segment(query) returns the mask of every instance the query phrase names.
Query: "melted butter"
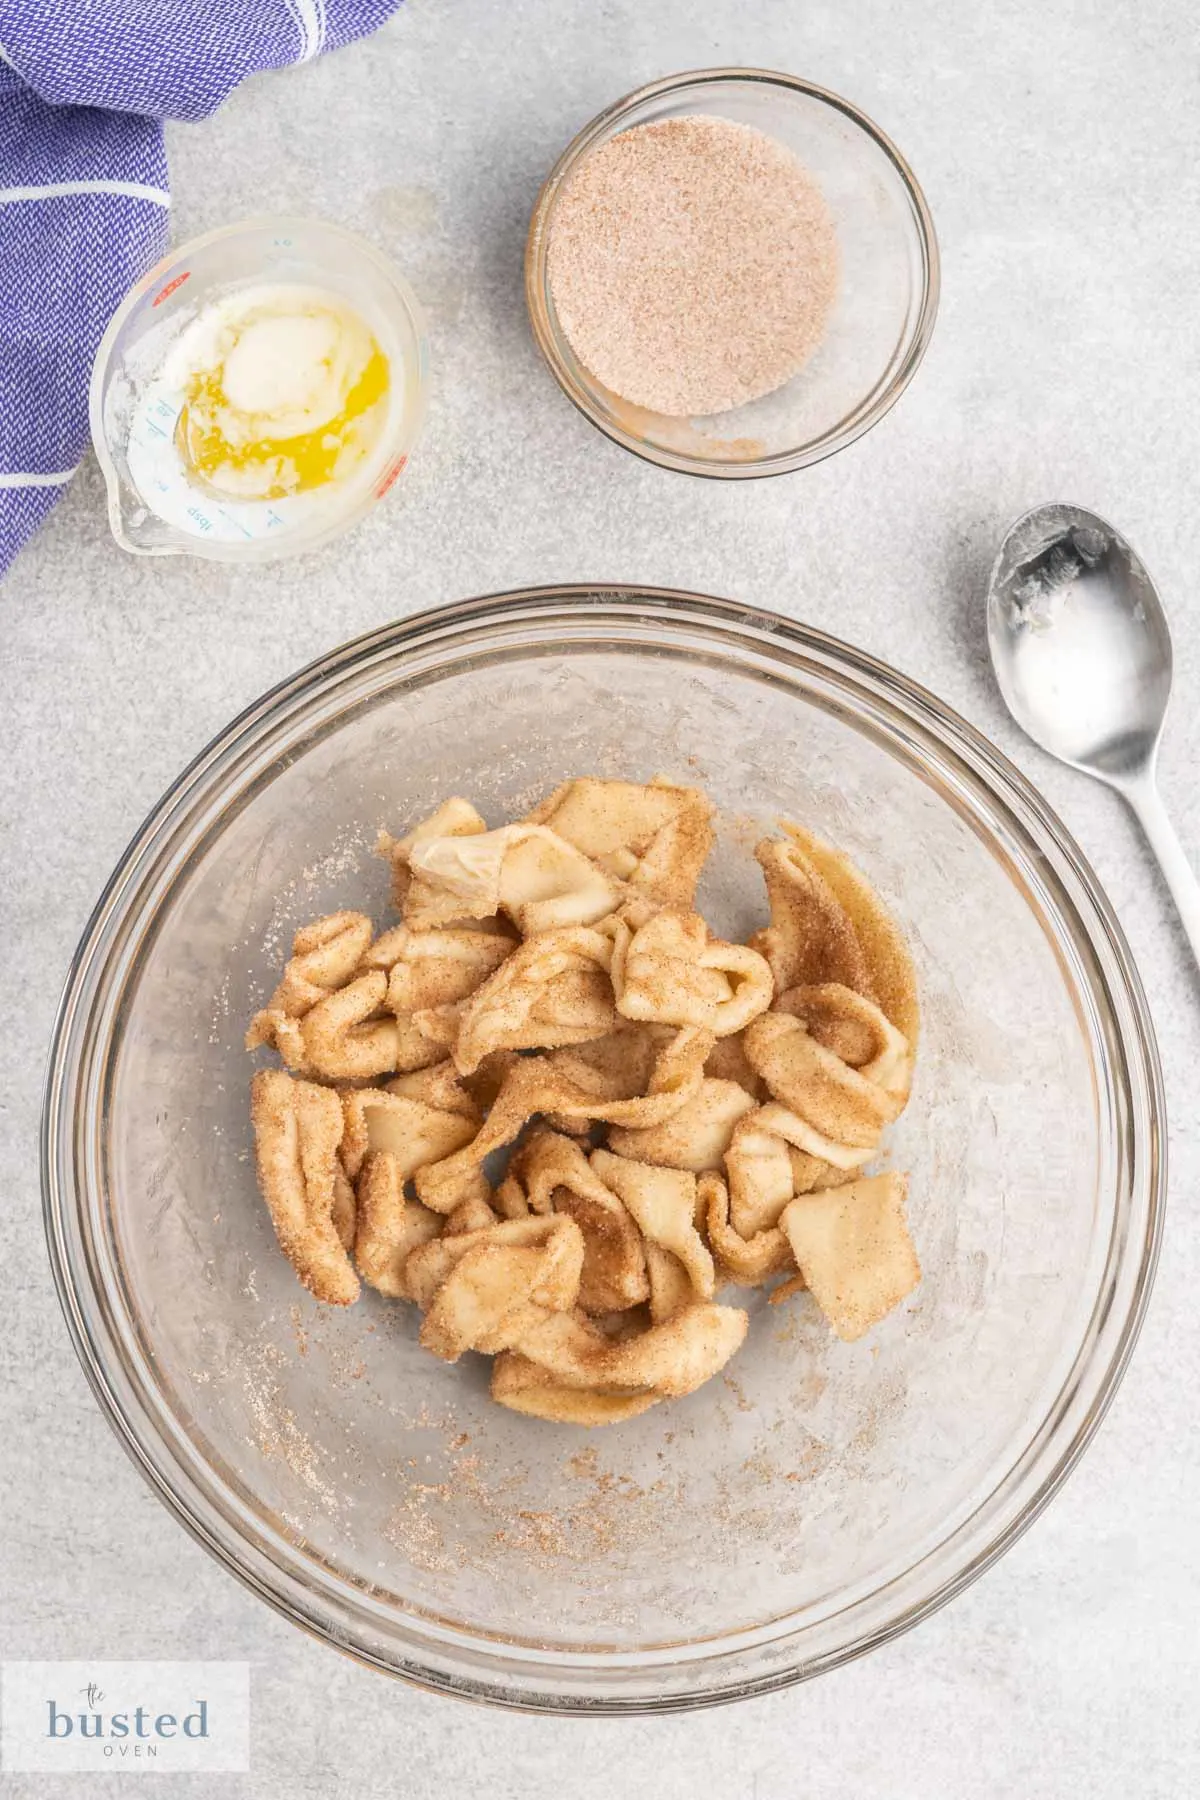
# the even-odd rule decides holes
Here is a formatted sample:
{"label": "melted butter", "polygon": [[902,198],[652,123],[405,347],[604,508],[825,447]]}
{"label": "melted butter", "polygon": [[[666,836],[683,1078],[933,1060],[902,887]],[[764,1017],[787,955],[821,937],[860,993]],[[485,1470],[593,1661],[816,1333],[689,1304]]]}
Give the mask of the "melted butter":
{"label": "melted butter", "polygon": [[176,444],[188,472],[204,488],[232,498],[273,500],[310,491],[347,479],[367,457],[382,431],[391,381],[390,364],[366,322],[337,295],[283,284],[232,296],[219,304],[191,338]]}

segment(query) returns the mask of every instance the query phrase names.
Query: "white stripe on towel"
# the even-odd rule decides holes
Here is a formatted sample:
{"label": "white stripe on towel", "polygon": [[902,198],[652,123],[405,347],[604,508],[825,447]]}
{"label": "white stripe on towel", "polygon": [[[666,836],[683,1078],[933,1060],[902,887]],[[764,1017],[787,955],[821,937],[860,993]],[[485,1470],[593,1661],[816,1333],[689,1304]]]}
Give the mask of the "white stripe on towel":
{"label": "white stripe on towel", "polygon": [[283,0],[286,9],[295,23],[300,36],[300,51],[297,61],[301,63],[311,60],[318,54],[323,46],[326,30],[326,21],[324,0]]}
{"label": "white stripe on towel", "polygon": [[33,488],[57,486],[67,483],[76,472],[77,467],[65,471],[47,474],[27,473],[0,473],[0,489]]}
{"label": "white stripe on towel", "polygon": [[0,188],[0,204],[34,201],[94,193],[107,194],[148,201],[166,207],[170,206],[170,196],[166,189],[139,183],[116,180],[77,180],[47,185]]}

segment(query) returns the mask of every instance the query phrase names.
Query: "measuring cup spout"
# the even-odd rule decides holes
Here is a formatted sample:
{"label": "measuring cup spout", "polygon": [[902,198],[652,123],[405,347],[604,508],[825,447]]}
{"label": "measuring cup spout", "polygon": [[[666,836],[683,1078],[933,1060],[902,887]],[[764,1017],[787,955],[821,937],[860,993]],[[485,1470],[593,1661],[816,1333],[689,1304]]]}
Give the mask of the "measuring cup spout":
{"label": "measuring cup spout", "polygon": [[151,511],[131,484],[124,480],[115,469],[105,466],[104,471],[108,492],[108,510],[110,525],[115,539],[124,550],[135,555],[167,555],[184,553],[191,547],[184,535]]}

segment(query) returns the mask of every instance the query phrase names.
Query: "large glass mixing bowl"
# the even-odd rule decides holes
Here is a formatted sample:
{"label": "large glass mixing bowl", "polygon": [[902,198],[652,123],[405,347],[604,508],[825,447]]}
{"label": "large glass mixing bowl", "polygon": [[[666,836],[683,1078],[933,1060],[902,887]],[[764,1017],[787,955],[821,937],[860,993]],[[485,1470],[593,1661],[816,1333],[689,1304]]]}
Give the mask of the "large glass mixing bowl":
{"label": "large glass mixing bowl", "polygon": [[[50,1250],[77,1351],[119,1437],[157,1491],[202,1543],[279,1610],[363,1661],[441,1689],[516,1706],[601,1711],[678,1708],[768,1690],[839,1663],[918,1620],[985,1568],[1037,1514],[1090,1439],[1127,1362],[1146,1302],[1160,1233],[1164,1188],[1162,1087],[1145,1002],[1118,925],[1073,844],[1027,783],[967,725],[905,679],[832,639],[748,608],[678,593],[578,586],[468,602],[382,629],[317,662],[243,713],[173,786],[128,850],[97,908],[72,968],[55,1036],[44,1123],[44,1178]],[[418,1348],[415,1311],[372,1294],[345,1312],[318,1306],[292,1278],[255,1191],[247,1114],[246,1021],[271,987],[296,924],[344,904],[386,915],[387,870],[371,849],[379,826],[398,830],[447,794],[466,793],[499,822],[574,773],[648,777],[659,771],[704,783],[720,807],[722,832],[700,903],[717,928],[739,936],[764,916],[750,845],[780,814],[800,819],[845,848],[877,885],[910,934],[921,981],[924,1023],[914,1098],[889,1139],[892,1161],[911,1172],[911,1219],[925,1274],[914,1300],[858,1345],[835,1341],[805,1297],[774,1309],[748,1294],[752,1331],[726,1378],[626,1424],[592,1433],[517,1417],[489,1402],[482,1358],[446,1367]]]}

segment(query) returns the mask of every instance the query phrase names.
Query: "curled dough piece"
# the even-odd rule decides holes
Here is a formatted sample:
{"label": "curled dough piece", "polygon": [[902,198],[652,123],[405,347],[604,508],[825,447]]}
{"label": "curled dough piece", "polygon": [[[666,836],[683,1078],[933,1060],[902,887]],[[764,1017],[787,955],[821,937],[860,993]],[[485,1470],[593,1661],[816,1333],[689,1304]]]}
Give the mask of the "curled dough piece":
{"label": "curled dough piece", "polygon": [[429,1053],[419,1066],[432,1066],[432,1060],[440,1061],[451,1055],[457,1039],[462,1003],[448,1003],[441,1006],[422,1009],[410,1019],[400,1022],[402,1045],[425,1046]]}
{"label": "curled dough piece", "polygon": [[915,972],[908,946],[896,923],[858,869],[830,844],[797,825],[782,821],[783,840],[764,840],[755,850],[767,883],[772,924],[751,941],[768,957],[779,993],[794,987],[839,983],[876,1002],[915,1053],[920,1026]]}
{"label": "curled dough piece", "polygon": [[509,1220],[554,1210],[569,1215],[583,1232],[583,1275],[579,1284],[579,1308],[591,1318],[608,1318],[649,1299],[649,1315],[656,1324],[697,1298],[691,1275],[677,1257],[643,1236],[629,1209],[573,1139],[542,1126],[519,1148],[497,1193],[497,1207]]}
{"label": "curled dough piece", "polygon": [[[392,1070],[417,1071],[444,1058],[447,1038],[451,1043],[457,1028],[456,1017],[446,1032],[420,1030],[413,1011],[444,1006],[466,997],[514,949],[514,940],[504,934],[467,930],[415,933],[397,926],[372,942],[366,915],[338,914],[305,929],[296,939],[306,954],[293,958],[272,1003],[253,1021],[247,1043],[271,1042],[294,1072],[334,1079],[359,1078]],[[397,1015],[395,1025],[381,1019],[366,1025],[369,1015],[386,1008]],[[386,998],[379,1001],[379,979],[385,979]]]}
{"label": "curled dough piece", "polygon": [[791,1250],[782,1230],[774,1225],[757,1231],[747,1239],[733,1228],[730,1217],[730,1195],[725,1183],[718,1174],[708,1173],[700,1177],[700,1201],[703,1208],[708,1240],[717,1265],[718,1276],[746,1286],[758,1285],[773,1275],[794,1267]]}
{"label": "curled dough piece", "polygon": [[404,905],[405,919],[410,926],[437,926],[454,919],[490,917],[502,911],[514,920],[525,937],[561,926],[591,924],[611,914],[619,898],[619,887],[576,848],[542,825],[512,825],[482,834],[453,837],[431,837],[413,845],[407,858],[412,877]]}
{"label": "curled dough piece", "polygon": [[557,1382],[546,1369],[517,1352],[507,1351],[497,1356],[494,1363],[490,1389],[493,1400],[515,1412],[557,1423],[593,1427],[621,1422],[637,1416],[659,1402],[663,1396],[655,1392],[607,1392],[570,1387]]}
{"label": "curled dough piece", "polygon": [[614,1029],[598,1038],[558,1052],[550,1059],[555,1066],[571,1073],[573,1078],[601,1100],[618,1100],[647,1092],[657,1065],[665,1050],[676,1042],[677,1034],[672,1027],[635,1024],[618,1018]]}
{"label": "curled dough piece", "polygon": [[547,1110],[542,1104],[546,1082],[541,1074],[543,1059],[520,1059],[506,1075],[483,1126],[467,1145],[443,1160],[426,1166],[414,1178],[418,1198],[433,1210],[446,1214],[452,1213],[465,1197],[478,1187],[484,1162],[492,1153],[511,1143],[534,1113]]}
{"label": "curled dough piece", "polygon": [[435,1211],[451,1212],[462,1196],[462,1183],[474,1179],[487,1156],[511,1142],[530,1118],[539,1113],[572,1119],[637,1125],[657,1123],[670,1116],[699,1088],[704,1061],[714,1042],[709,1033],[681,1031],[660,1052],[653,1067],[648,1092],[622,1099],[605,1097],[611,1089],[611,1077],[563,1050],[543,1057],[518,1059],[505,1077],[485,1123],[474,1141],[446,1160],[417,1172],[417,1196]]}
{"label": "curled dough piece", "polygon": [[826,1319],[840,1338],[850,1342],[860,1337],[917,1287],[921,1271],[905,1218],[907,1178],[893,1172],[866,1178],[792,1201],[782,1214],[781,1225],[798,1268]]}
{"label": "curled dough piece", "polygon": [[756,1102],[739,1083],[716,1079],[706,1075],[694,1096],[663,1124],[641,1130],[616,1128],[609,1133],[608,1147],[618,1155],[639,1162],[699,1172],[720,1168],[739,1119],[756,1109]]}
{"label": "curled dough piece", "polygon": [[458,927],[418,931],[402,925],[380,939],[381,952],[389,955],[387,1006],[401,1019],[423,1010],[467,1000],[513,953],[517,942],[505,932]]}
{"label": "curled dough piece", "polygon": [[341,1147],[342,1163],[350,1180],[356,1179],[368,1153],[385,1151],[393,1160],[403,1180],[409,1180],[420,1168],[443,1159],[473,1139],[479,1127],[478,1115],[439,1110],[423,1102],[380,1089],[357,1089],[343,1092],[344,1132]]}
{"label": "curled dough piece", "polygon": [[368,1155],[359,1177],[356,1233],[354,1240],[354,1261],[363,1280],[390,1298],[412,1299],[405,1275],[407,1261],[412,1252],[440,1235],[445,1220],[404,1195],[405,1182],[395,1158],[385,1152]]}
{"label": "curled dough piece", "polygon": [[521,1213],[547,1214],[551,1211],[557,1188],[570,1188],[579,1194],[590,1194],[604,1186],[593,1173],[584,1151],[574,1139],[543,1125],[534,1129],[510,1160],[504,1185],[519,1188],[522,1200]]}
{"label": "curled dough piece", "polygon": [[731,1195],[733,1230],[744,1240],[749,1241],[777,1224],[779,1217],[796,1192],[788,1142],[762,1123],[762,1109],[756,1109],[735,1127],[725,1161]]}
{"label": "curled dough piece", "polygon": [[871,1001],[838,983],[793,988],[779,997],[774,1010],[798,1018],[814,1041],[877,1087],[906,1101],[911,1084],[913,1058],[907,1039],[890,1022],[882,1010]]}
{"label": "curled dough piece", "polygon": [[448,1058],[431,1066],[401,1075],[388,1082],[385,1091],[420,1102],[438,1111],[458,1113],[478,1124],[481,1118],[479,1103],[462,1083],[452,1060]]}
{"label": "curled dough piece", "polygon": [[661,779],[647,785],[585,777],[570,781],[556,791],[529,816],[529,822],[549,827],[605,870],[665,906],[691,907],[698,878],[713,843],[712,804],[699,789],[675,786]]}
{"label": "curled dough piece", "polygon": [[461,1008],[453,1057],[461,1073],[474,1074],[485,1057],[498,1050],[556,1048],[600,1037],[610,1030],[616,1017],[609,974],[613,950],[612,937],[582,926],[548,931],[529,939],[495,970]]}
{"label": "curled dough piece", "polygon": [[748,1059],[777,1101],[810,1125],[825,1140],[852,1148],[872,1149],[877,1143],[884,1127],[899,1115],[906,1095],[888,1092],[818,1042],[799,1019],[787,1014],[770,1013],[755,1021],[745,1034]]}
{"label": "curled dough piece", "polygon": [[821,1186],[839,1183],[868,1160],[873,1150],[855,1151],[832,1145],[823,1146],[844,1159],[845,1166],[840,1168],[811,1151],[799,1148],[798,1141],[810,1145],[823,1143],[808,1126],[779,1104],[771,1103],[745,1115],[735,1126],[725,1158],[733,1228],[745,1241],[777,1224],[783,1209],[795,1196]]}
{"label": "curled dough piece", "polygon": [[396,839],[386,832],[379,832],[376,845],[377,852],[392,864],[393,901],[399,911],[404,909],[411,881],[409,861],[414,846],[434,838],[480,835],[487,831],[487,824],[470,803],[461,797],[451,797],[401,839]]}
{"label": "curled dough piece", "polygon": [[485,1059],[473,1076],[461,1079],[462,1087],[485,1113],[492,1107],[508,1074],[521,1058],[517,1052],[504,1051],[494,1053]]}
{"label": "curled dough piece", "polygon": [[452,1237],[485,1229],[500,1222],[499,1217],[490,1204],[490,1196],[486,1189],[486,1183],[481,1183],[478,1192],[469,1192],[445,1221],[442,1235]]}
{"label": "curled dough piece", "polygon": [[578,1295],[580,1310],[591,1316],[602,1316],[629,1308],[646,1300],[650,1291],[646,1268],[646,1255],[636,1227],[620,1200],[598,1183],[587,1194],[571,1188],[562,1188],[556,1193],[554,1211],[573,1220],[581,1232],[584,1245],[584,1260]]}
{"label": "curled dough piece", "polygon": [[648,1245],[657,1245],[677,1258],[686,1271],[698,1297],[711,1300],[716,1285],[712,1256],[696,1228],[697,1192],[696,1176],[687,1171],[630,1162],[605,1150],[596,1150],[589,1159],[593,1171],[624,1203]]}
{"label": "curled dough piece", "polygon": [[372,938],[371,922],[365,914],[340,910],[301,928],[295,935],[290,960],[268,1006],[254,1016],[245,1039],[248,1051],[267,1043],[278,1050],[288,1064],[299,1072],[303,1071],[304,1051],[296,1022],[329,993],[343,986],[353,975]]}
{"label": "curled dough piece", "polygon": [[706,1075],[718,1080],[734,1082],[741,1086],[756,1103],[765,1098],[765,1088],[750,1064],[745,1053],[744,1036],[743,1032],[729,1035],[718,1040],[705,1066]]}
{"label": "curled dough piece", "polygon": [[739,1032],[770,1005],[774,990],[772,973],[765,959],[750,948],[710,939],[704,920],[697,914],[662,910],[634,930],[620,923],[611,967],[618,1011],[627,1019],[710,1029],[719,1037]]}
{"label": "curled dough piece", "polygon": [[416,1073],[443,1060],[457,1037],[459,1005],[514,951],[516,940],[506,932],[468,925],[418,932],[402,924],[382,934],[364,955],[360,972],[382,971],[387,977],[386,1007],[397,1017],[393,1068]]}
{"label": "curled dough piece", "polygon": [[584,1052],[565,1050],[552,1053],[546,1060],[553,1079],[553,1103],[543,1110],[562,1112],[575,1119],[636,1128],[656,1125],[672,1117],[698,1090],[703,1078],[703,1067],[714,1041],[710,1032],[685,1028],[667,1038],[656,1052],[647,1082],[641,1079],[641,1068],[630,1071],[637,1078],[630,1092],[629,1084],[614,1091],[614,1079],[609,1071],[600,1072]]}
{"label": "curled dough piece", "polygon": [[743,1310],[699,1301],[638,1335],[612,1340],[578,1315],[567,1312],[547,1313],[524,1334],[518,1347],[526,1357],[543,1367],[563,1386],[602,1391],[654,1392],[675,1398],[693,1392],[723,1367],[744,1341],[749,1317]]}
{"label": "curled dough piece", "polygon": [[835,1185],[849,1172],[856,1172],[869,1161],[878,1146],[862,1147],[844,1145],[824,1137],[806,1121],[784,1106],[772,1101],[760,1108],[756,1118],[761,1129],[782,1138],[788,1146],[796,1193],[807,1192],[814,1188]]}
{"label": "curled dough piece", "polygon": [[517,1346],[544,1318],[575,1306],[584,1256],[581,1234],[571,1219],[556,1216],[499,1222],[482,1230],[438,1239],[410,1255],[406,1271],[414,1295],[427,1313],[421,1332],[421,1345],[451,1363],[470,1348],[491,1354]]}
{"label": "curled dough piece", "polygon": [[[460,1260],[471,1250],[484,1243],[501,1248],[543,1248],[556,1234],[567,1241],[578,1236],[568,1221],[556,1221],[552,1215],[502,1220],[480,1232],[448,1237],[444,1235],[422,1249],[421,1256],[410,1272],[414,1295],[420,1305],[427,1307]],[[566,1304],[575,1304],[572,1288]]]}
{"label": "curled dough piece", "polygon": [[[310,1069],[327,1080],[368,1079],[397,1070],[400,1047],[400,1027],[395,1019],[379,1017],[386,995],[387,977],[377,969],[357,977],[346,986],[327,995],[306,1014],[299,1027],[305,1056]],[[438,1060],[436,1051],[428,1060]]]}
{"label": "curled dough piece", "polygon": [[766,839],[757,846],[755,854],[765,877],[771,923],[750,940],[770,963],[777,992],[799,985],[836,981],[873,998],[870,967],[851,921],[810,858],[790,840]]}
{"label": "curled dough piece", "polygon": [[299,929],[293,940],[293,953],[271,1003],[294,1017],[300,1016],[328,992],[345,984],[351,977],[371,940],[372,928],[368,916],[354,911],[338,911]]}
{"label": "curled dough piece", "polygon": [[584,1256],[578,1296],[579,1307],[591,1317],[619,1312],[646,1301],[650,1294],[642,1237],[626,1205],[593,1169],[579,1143],[544,1127],[536,1129],[511,1159],[508,1174],[497,1195],[497,1207],[508,1217],[555,1212],[573,1219],[583,1236]]}
{"label": "curled dough piece", "polygon": [[356,1236],[357,1202],[355,1188],[346,1175],[339,1157],[334,1166],[334,1198],[331,1216],[335,1231],[343,1248],[348,1254],[352,1253]]}
{"label": "curled dough piece", "polygon": [[345,1200],[338,1154],[342,1131],[342,1110],[338,1095],[329,1090],[273,1069],[256,1072],[251,1082],[251,1120],[255,1135],[258,1178],[280,1245],[304,1285],[320,1300],[337,1305],[350,1304],[359,1297],[359,1284],[335,1220],[335,1211]]}
{"label": "curled dough piece", "polygon": [[643,1246],[649,1285],[649,1307],[651,1320],[654,1325],[662,1323],[696,1300],[696,1292],[688,1271],[678,1257],[658,1244],[647,1241]]}

